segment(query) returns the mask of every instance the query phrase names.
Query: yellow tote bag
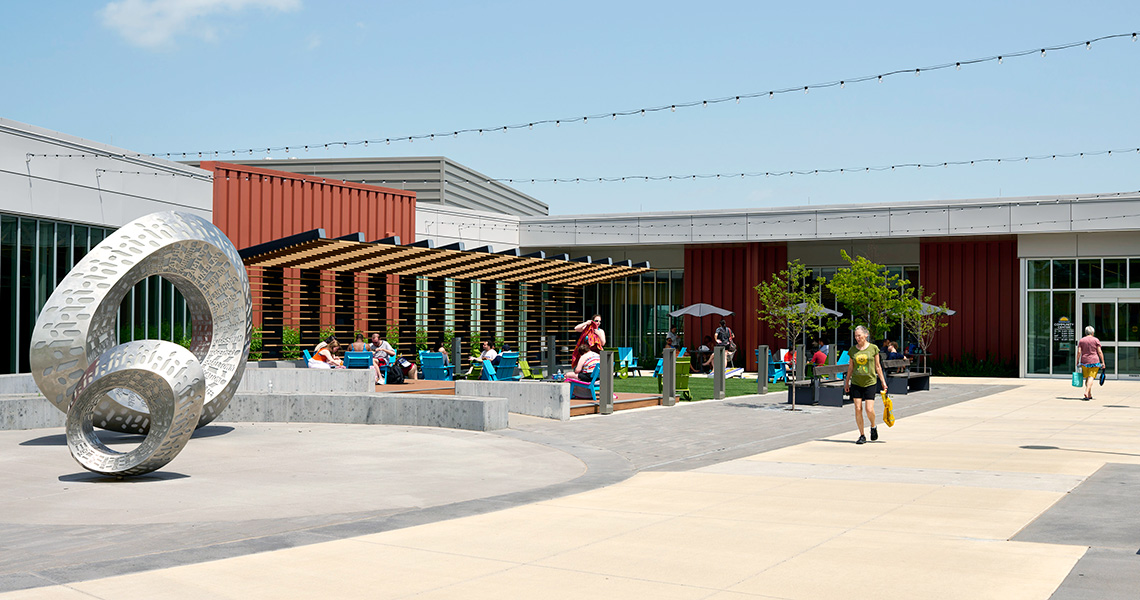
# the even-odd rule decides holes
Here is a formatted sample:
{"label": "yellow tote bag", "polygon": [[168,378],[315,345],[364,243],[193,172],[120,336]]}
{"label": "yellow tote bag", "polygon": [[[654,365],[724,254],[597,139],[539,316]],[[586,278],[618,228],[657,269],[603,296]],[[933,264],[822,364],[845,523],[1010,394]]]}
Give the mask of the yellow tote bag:
{"label": "yellow tote bag", "polygon": [[891,399],[885,390],[881,392],[882,400],[884,408],[883,421],[888,427],[893,427],[895,420],[893,412],[893,404]]}

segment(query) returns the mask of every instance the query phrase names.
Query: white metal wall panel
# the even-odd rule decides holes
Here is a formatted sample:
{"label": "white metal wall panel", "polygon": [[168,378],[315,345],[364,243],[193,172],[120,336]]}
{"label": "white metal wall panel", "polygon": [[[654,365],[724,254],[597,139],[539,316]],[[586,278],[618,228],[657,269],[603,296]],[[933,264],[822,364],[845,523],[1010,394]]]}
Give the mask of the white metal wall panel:
{"label": "white metal wall panel", "polygon": [[890,235],[890,220],[888,211],[830,211],[825,213],[817,215],[818,229],[818,235],[822,237],[843,237],[852,238],[885,236]]}
{"label": "white metal wall panel", "polygon": [[814,213],[787,213],[766,215],[762,213],[748,215],[747,225],[750,239],[758,241],[776,241],[794,239],[814,238],[817,234],[816,229],[816,221]]}
{"label": "white metal wall panel", "polygon": [[635,244],[639,243],[639,218],[626,218],[624,219],[580,219],[573,221],[577,228],[575,244],[580,245],[616,245]]}
{"label": "white metal wall panel", "polygon": [[897,208],[890,210],[890,230],[893,235],[920,236],[943,235],[947,232],[949,220],[947,208],[925,208],[905,209]]}
{"label": "white metal wall panel", "polygon": [[1011,206],[1011,230],[1016,233],[1031,232],[1058,232],[1071,230],[1071,218],[1070,207],[1069,203],[1052,202],[1032,203],[1015,204]]}
{"label": "white metal wall panel", "polygon": [[1011,207],[1008,205],[986,206],[956,207],[949,209],[949,235],[988,235],[1005,234],[1010,232]]}
{"label": "white metal wall panel", "polygon": [[1073,222],[1071,227],[1076,231],[1092,231],[1110,229],[1140,229],[1140,199],[1129,199],[1127,200],[1104,200],[1080,201],[1072,205]]}
{"label": "white metal wall panel", "polygon": [[209,172],[174,162],[148,157],[134,157],[137,153],[0,118],[0,212],[116,227],[149,213],[165,210],[181,210],[210,219],[212,215],[213,183]]}
{"label": "white metal wall panel", "polygon": [[705,216],[693,215],[692,220],[692,236],[694,242],[743,241],[748,239],[748,222],[746,213],[725,215]]}

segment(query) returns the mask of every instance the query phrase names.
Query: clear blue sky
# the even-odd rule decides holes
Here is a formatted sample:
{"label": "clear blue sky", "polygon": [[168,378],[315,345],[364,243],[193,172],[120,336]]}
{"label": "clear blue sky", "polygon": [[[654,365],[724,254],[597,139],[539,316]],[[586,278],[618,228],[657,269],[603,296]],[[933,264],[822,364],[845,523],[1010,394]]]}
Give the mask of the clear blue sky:
{"label": "clear blue sky", "polygon": [[[112,2],[10,2],[0,23],[0,116],[148,153],[215,150],[388,137],[607,112],[848,78],[1140,30],[1140,2],[704,2],[339,2],[308,0],[132,0]],[[492,177],[578,177],[806,169],[1039,154],[1140,146],[1140,42],[1114,41],[1078,49],[844,87],[590,123],[308,153],[315,157],[444,155]],[[1140,153],[1120,156],[881,173],[645,183],[519,184],[517,188],[549,204],[553,214],[777,206],[1140,190]]]}

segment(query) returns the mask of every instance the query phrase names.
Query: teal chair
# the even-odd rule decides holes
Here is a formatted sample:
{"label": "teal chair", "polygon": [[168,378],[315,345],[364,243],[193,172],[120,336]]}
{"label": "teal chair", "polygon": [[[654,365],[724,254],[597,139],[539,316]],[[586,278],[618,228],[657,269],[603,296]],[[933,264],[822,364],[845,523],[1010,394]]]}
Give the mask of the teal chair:
{"label": "teal chair", "polygon": [[444,365],[444,358],[443,353],[419,351],[421,371],[425,380],[450,381],[454,380],[454,365]]}
{"label": "teal chair", "polygon": [[633,347],[618,347],[618,372],[622,378],[628,377],[630,370],[633,369],[635,374],[640,375],[638,371],[639,367],[637,359],[634,355]]}
{"label": "teal chair", "polygon": [[373,365],[373,356],[371,352],[363,351],[346,351],[344,355],[343,363],[346,368],[355,369],[370,369]]}
{"label": "teal chair", "polygon": [[312,356],[309,350],[305,349],[304,351],[303,349],[303,355],[306,361],[306,365],[307,367],[308,363],[312,361]]}
{"label": "teal chair", "polygon": [[574,394],[575,390],[585,390],[595,402],[599,401],[599,394],[600,388],[599,379],[601,371],[600,361],[593,370],[591,378],[589,382],[583,382],[576,379],[568,378],[565,380],[570,383],[571,389],[571,398],[575,398]]}
{"label": "teal chair", "polygon": [[[843,351],[837,361],[836,365],[845,365],[849,363],[850,359],[848,351]],[[837,380],[843,380],[845,376],[845,373],[837,373]]]}
{"label": "teal chair", "polygon": [[506,352],[499,355],[499,366],[494,366],[490,360],[484,360],[481,379],[493,381],[519,381],[521,376],[516,373],[518,362],[518,352]]}

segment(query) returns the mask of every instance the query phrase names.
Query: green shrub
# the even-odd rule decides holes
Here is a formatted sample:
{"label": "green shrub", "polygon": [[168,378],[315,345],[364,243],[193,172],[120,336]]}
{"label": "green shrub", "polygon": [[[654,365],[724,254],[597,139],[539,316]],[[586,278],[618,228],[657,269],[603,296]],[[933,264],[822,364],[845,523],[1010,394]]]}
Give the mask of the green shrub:
{"label": "green shrub", "polygon": [[282,346],[281,355],[284,360],[296,360],[300,358],[301,354],[299,346],[300,344],[300,334],[299,330],[288,326],[284,326],[282,332]]}
{"label": "green shrub", "polygon": [[263,336],[263,327],[253,327],[251,334],[250,351],[248,359],[252,361],[258,361],[262,360]]}
{"label": "green shrub", "polygon": [[388,326],[386,330],[386,334],[385,339],[394,349],[398,348],[399,342],[399,331],[397,327],[393,326]]}
{"label": "green shrub", "polygon": [[471,356],[479,356],[481,349],[481,334],[477,331],[471,331],[470,336]]}
{"label": "green shrub", "polygon": [[424,328],[417,328],[416,335],[416,347],[418,351],[429,351],[429,342],[428,331]]}

